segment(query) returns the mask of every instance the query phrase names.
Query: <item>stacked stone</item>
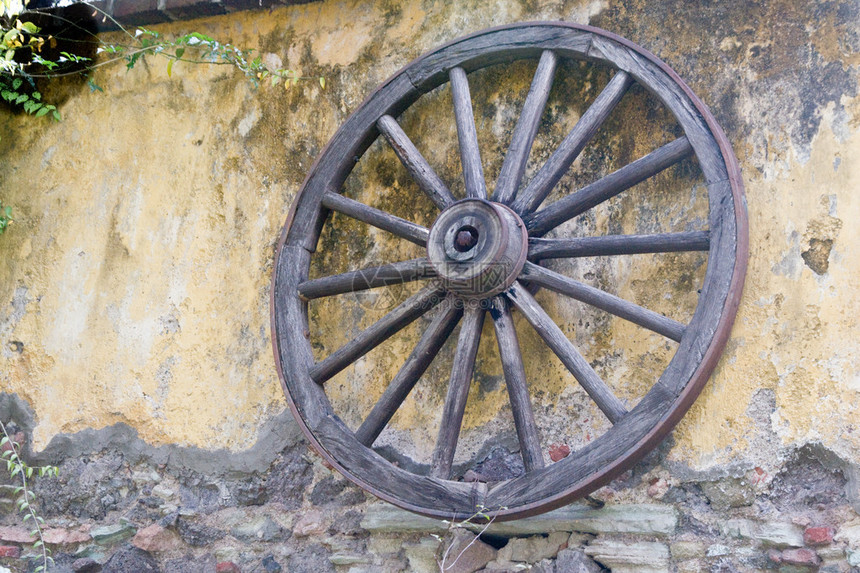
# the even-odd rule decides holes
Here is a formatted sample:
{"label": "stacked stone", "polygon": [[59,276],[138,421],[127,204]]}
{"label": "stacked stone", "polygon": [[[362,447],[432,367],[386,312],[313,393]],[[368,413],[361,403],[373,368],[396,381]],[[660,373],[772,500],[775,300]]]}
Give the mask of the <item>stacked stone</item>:
{"label": "stacked stone", "polygon": [[[449,573],[537,571],[542,573],[593,572],[744,571],[770,569],[784,572],[813,571],[848,573],[860,568],[860,517],[846,494],[852,488],[840,469],[820,463],[820,452],[803,451],[772,477],[759,468],[723,476],[685,475],[682,480],[654,462],[635,469],[587,499],[541,516],[489,525],[447,522],[417,516],[374,499],[332,472],[297,439],[273,458],[267,471],[245,471],[216,454],[177,453],[172,463],[157,463],[153,453],[108,448],[61,462],[59,478],[38,480],[35,485],[40,513],[45,516],[44,539],[53,552],[58,571],[90,572],[193,571],[228,573],[258,571],[365,573],[384,571],[438,572],[441,563]],[[14,513],[4,513],[0,527],[0,573],[32,570],[37,561],[32,534]],[[189,461],[200,455],[213,457],[205,464]]]}

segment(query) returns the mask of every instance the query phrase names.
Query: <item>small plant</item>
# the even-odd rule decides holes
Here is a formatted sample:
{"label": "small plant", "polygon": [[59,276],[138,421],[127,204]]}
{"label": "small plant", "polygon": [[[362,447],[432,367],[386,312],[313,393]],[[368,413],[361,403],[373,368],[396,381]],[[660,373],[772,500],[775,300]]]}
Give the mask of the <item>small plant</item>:
{"label": "small plant", "polygon": [[2,201],[0,201],[0,234],[2,234],[6,229],[13,221],[11,217],[11,207],[2,205]]}
{"label": "small plant", "polygon": [[24,522],[30,522],[33,528],[30,533],[35,539],[33,547],[40,552],[40,564],[36,567],[35,572],[47,571],[49,566],[54,564],[49,550],[45,544],[42,529],[44,519],[37,514],[33,504],[36,497],[35,493],[30,489],[32,479],[36,475],[40,477],[58,475],[58,468],[54,466],[42,466],[36,467],[27,465],[20,457],[20,444],[11,438],[5,424],[0,420],[0,429],[3,433],[0,437],[0,456],[5,460],[8,473],[12,479],[21,483],[12,490],[17,497],[16,504]]}

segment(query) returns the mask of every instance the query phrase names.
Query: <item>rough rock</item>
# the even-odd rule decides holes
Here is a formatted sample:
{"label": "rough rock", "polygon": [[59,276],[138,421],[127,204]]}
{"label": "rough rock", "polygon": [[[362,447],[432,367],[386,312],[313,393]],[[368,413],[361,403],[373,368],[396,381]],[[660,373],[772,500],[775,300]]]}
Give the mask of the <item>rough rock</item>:
{"label": "rough rock", "polygon": [[43,538],[45,543],[53,545],[65,545],[89,542],[92,538],[89,534],[79,530],[74,529],[54,528],[43,530]]}
{"label": "rough rock", "polygon": [[679,541],[670,544],[670,550],[673,560],[680,561],[703,557],[705,556],[706,552],[705,546],[702,542],[694,541]]}
{"label": "rough rock", "polygon": [[512,538],[498,553],[498,560],[503,561],[514,561],[532,563],[556,556],[560,549],[567,544],[569,536],[566,532],[554,532],[548,536],[533,536],[526,538]]}
{"label": "rough rock", "polygon": [[217,528],[180,518],[177,522],[176,528],[180,536],[184,542],[192,546],[201,547],[208,545],[224,537],[227,533]]}
{"label": "rough rock", "polygon": [[298,509],[301,505],[304,491],[313,479],[312,465],[304,456],[305,449],[300,445],[284,452],[281,458],[269,473],[265,485],[266,493],[270,502],[275,501],[281,503],[287,509]]}
{"label": "rough rock", "polygon": [[102,570],[102,565],[94,559],[87,557],[76,559],[71,563],[71,569],[76,573],[95,573]]}
{"label": "rough rock", "polygon": [[835,532],[834,528],[830,527],[809,527],[804,530],[803,537],[805,544],[814,546],[830,544],[833,540]]}
{"label": "rough rock", "polygon": [[292,529],[293,534],[298,537],[304,537],[323,533],[325,530],[322,513],[317,510],[313,509],[306,512],[297,520]]}
{"label": "rough rock", "polygon": [[289,537],[289,532],[285,530],[269,516],[257,516],[241,523],[231,529],[231,534],[238,539],[248,542],[261,541],[268,542],[284,540]]}
{"label": "rough rock", "polygon": [[556,569],[557,573],[601,573],[602,568],[582,550],[578,549],[564,549],[558,552],[556,563]]}
{"label": "rough rock", "polygon": [[657,542],[641,542],[627,543],[620,541],[597,538],[584,549],[585,553],[615,573],[667,573],[669,569],[669,549],[665,544]]}
{"label": "rough rock", "polygon": [[119,523],[99,527],[95,527],[90,530],[90,535],[95,542],[101,545],[110,545],[132,537],[136,534],[136,529],[133,525],[126,523]]}
{"label": "rough rock", "polygon": [[15,543],[32,543],[35,539],[28,529],[16,526],[0,526],[0,541]]}
{"label": "rough rock", "polygon": [[753,488],[749,481],[745,479],[728,478],[711,482],[704,482],[699,485],[713,508],[717,510],[722,510],[747,506],[751,505],[755,499],[755,493]]}
{"label": "rough rock", "polygon": [[138,531],[132,539],[130,543],[134,546],[148,552],[158,552],[171,551],[183,545],[177,533],[171,530],[165,528],[158,524],[153,524]]}
{"label": "rough rock", "polygon": [[335,567],[330,561],[330,553],[323,545],[317,544],[312,544],[305,547],[301,550],[290,556],[288,564],[284,569],[290,573],[335,573]]}
{"label": "rough rock", "polygon": [[421,538],[416,542],[407,542],[403,544],[403,549],[409,565],[409,570],[415,573],[438,573],[438,566],[436,560],[437,553],[441,544],[440,540],[434,537],[426,536]]}
{"label": "rough rock", "polygon": [[456,529],[450,546],[446,548],[443,560],[443,567],[446,573],[472,573],[485,567],[488,563],[496,558],[496,550],[476,537],[473,533],[462,529]]}
{"label": "rough rock", "polygon": [[221,561],[216,564],[215,571],[217,573],[242,573],[238,565],[230,561]]}
{"label": "rough rock", "polygon": [[269,555],[264,557],[261,563],[263,570],[267,573],[275,573],[279,572],[283,570],[281,566],[275,559],[273,555]]}
{"label": "rough rock", "polygon": [[[649,535],[668,535],[674,532],[678,523],[678,513],[676,508],[653,504],[607,505],[599,509],[579,504],[571,505],[537,516],[507,522],[493,523],[486,533],[511,537],[552,533],[556,531],[596,533],[625,533]],[[447,532],[447,525],[441,521],[416,515],[388,504],[380,503],[369,505],[360,525],[371,532]]]}
{"label": "rough rock", "polygon": [[784,522],[764,522],[741,519],[730,519],[721,524],[721,530],[725,536],[752,539],[770,545],[780,547],[802,547],[804,543],[803,536],[803,531],[799,526]]}
{"label": "rough rock", "polygon": [[153,556],[147,552],[130,545],[125,545],[116,551],[103,566],[102,573],[161,573],[161,570]]}

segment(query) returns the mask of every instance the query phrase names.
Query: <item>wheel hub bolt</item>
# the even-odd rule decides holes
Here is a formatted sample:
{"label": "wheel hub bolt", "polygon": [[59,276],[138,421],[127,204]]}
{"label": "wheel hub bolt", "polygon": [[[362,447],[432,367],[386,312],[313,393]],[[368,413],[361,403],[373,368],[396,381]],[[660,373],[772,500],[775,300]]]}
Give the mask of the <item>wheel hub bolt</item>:
{"label": "wheel hub bolt", "polygon": [[465,252],[473,248],[478,243],[478,235],[477,230],[470,226],[466,226],[459,230],[455,238],[455,249],[460,252]]}

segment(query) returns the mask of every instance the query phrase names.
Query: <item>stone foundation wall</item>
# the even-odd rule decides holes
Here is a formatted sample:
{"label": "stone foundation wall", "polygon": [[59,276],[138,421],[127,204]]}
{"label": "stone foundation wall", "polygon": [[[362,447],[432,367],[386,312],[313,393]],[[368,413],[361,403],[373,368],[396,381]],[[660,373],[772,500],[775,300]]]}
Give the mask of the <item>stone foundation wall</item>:
{"label": "stone foundation wall", "polygon": [[[275,242],[300,184],[323,145],[370,91],[417,55],[465,33],[508,22],[559,19],[598,26],[636,41],[672,66],[710,108],[730,139],[740,162],[749,203],[751,252],[747,284],[731,340],[711,381],[669,439],[635,468],[586,500],[539,518],[491,525],[464,553],[450,571],[651,571],[848,571],[860,569],[860,435],[856,429],[860,392],[860,259],[858,255],[860,112],[857,99],[860,44],[860,4],[855,0],[726,3],[475,0],[455,3],[427,1],[334,2],[327,1],[157,25],[168,36],[193,29],[241,46],[258,46],[266,58],[310,77],[290,89],[253,86],[228,69],[176,64],[171,77],[156,59],[127,73],[121,65],[101,67],[94,78],[105,94],[69,80],[53,88],[65,120],[55,124],[0,112],[0,199],[13,208],[15,222],[0,239],[0,415],[20,435],[30,462],[58,464],[60,477],[34,482],[58,570],[93,571],[434,571],[447,550],[449,565],[471,541],[469,529],[419,518],[380,503],[331,472],[309,450],[286,409],[272,358],[268,298]],[[644,92],[624,100],[612,134],[598,135],[565,184],[573,187],[652,150],[672,133]],[[520,101],[491,86],[500,78],[512,93],[528,88],[531,69],[516,66],[483,74],[474,85],[482,146],[505,140]],[[606,266],[572,268],[598,286],[615,285],[625,296],[645,296],[642,285],[667,283],[670,297],[654,301],[662,312],[687,312],[690,302],[676,286],[697,280],[657,263],[634,269]],[[583,416],[563,388],[560,365],[540,358],[528,373],[543,389],[545,447],[580,444]],[[425,134],[428,157],[445,178],[458,179],[459,160],[448,144],[457,135],[438,116],[447,96],[439,92],[403,121],[407,130]],[[0,572],[33,569],[29,532],[9,502],[11,482],[3,475],[0,494]],[[391,169],[384,149],[359,168],[349,190],[407,208],[403,174]],[[332,387],[333,398],[360,415],[365,397],[349,405],[353,383],[373,396],[400,362],[373,355]],[[701,204],[673,204],[667,182],[659,178],[627,206],[654,222],[700,212]],[[626,361],[626,347],[618,350],[624,374],[610,381],[625,401],[634,398],[666,355],[648,347],[643,362]],[[466,428],[478,428],[506,403],[504,389],[492,370],[470,397]],[[624,326],[594,314],[604,334],[581,341],[589,358],[600,357],[612,341],[637,349]],[[319,349],[337,345],[361,320],[330,305],[315,310],[328,327]],[[566,67],[565,94],[589,102],[607,77]],[[398,247],[346,230],[323,240],[363,256]],[[394,424],[419,445],[435,410],[410,406]],[[582,110],[553,101],[542,154]],[[487,452],[477,434],[468,461],[502,463],[517,452]],[[632,225],[612,211],[588,224]],[[319,263],[335,268],[344,261],[333,255]],[[556,315],[570,317],[577,311],[560,306]]]}

